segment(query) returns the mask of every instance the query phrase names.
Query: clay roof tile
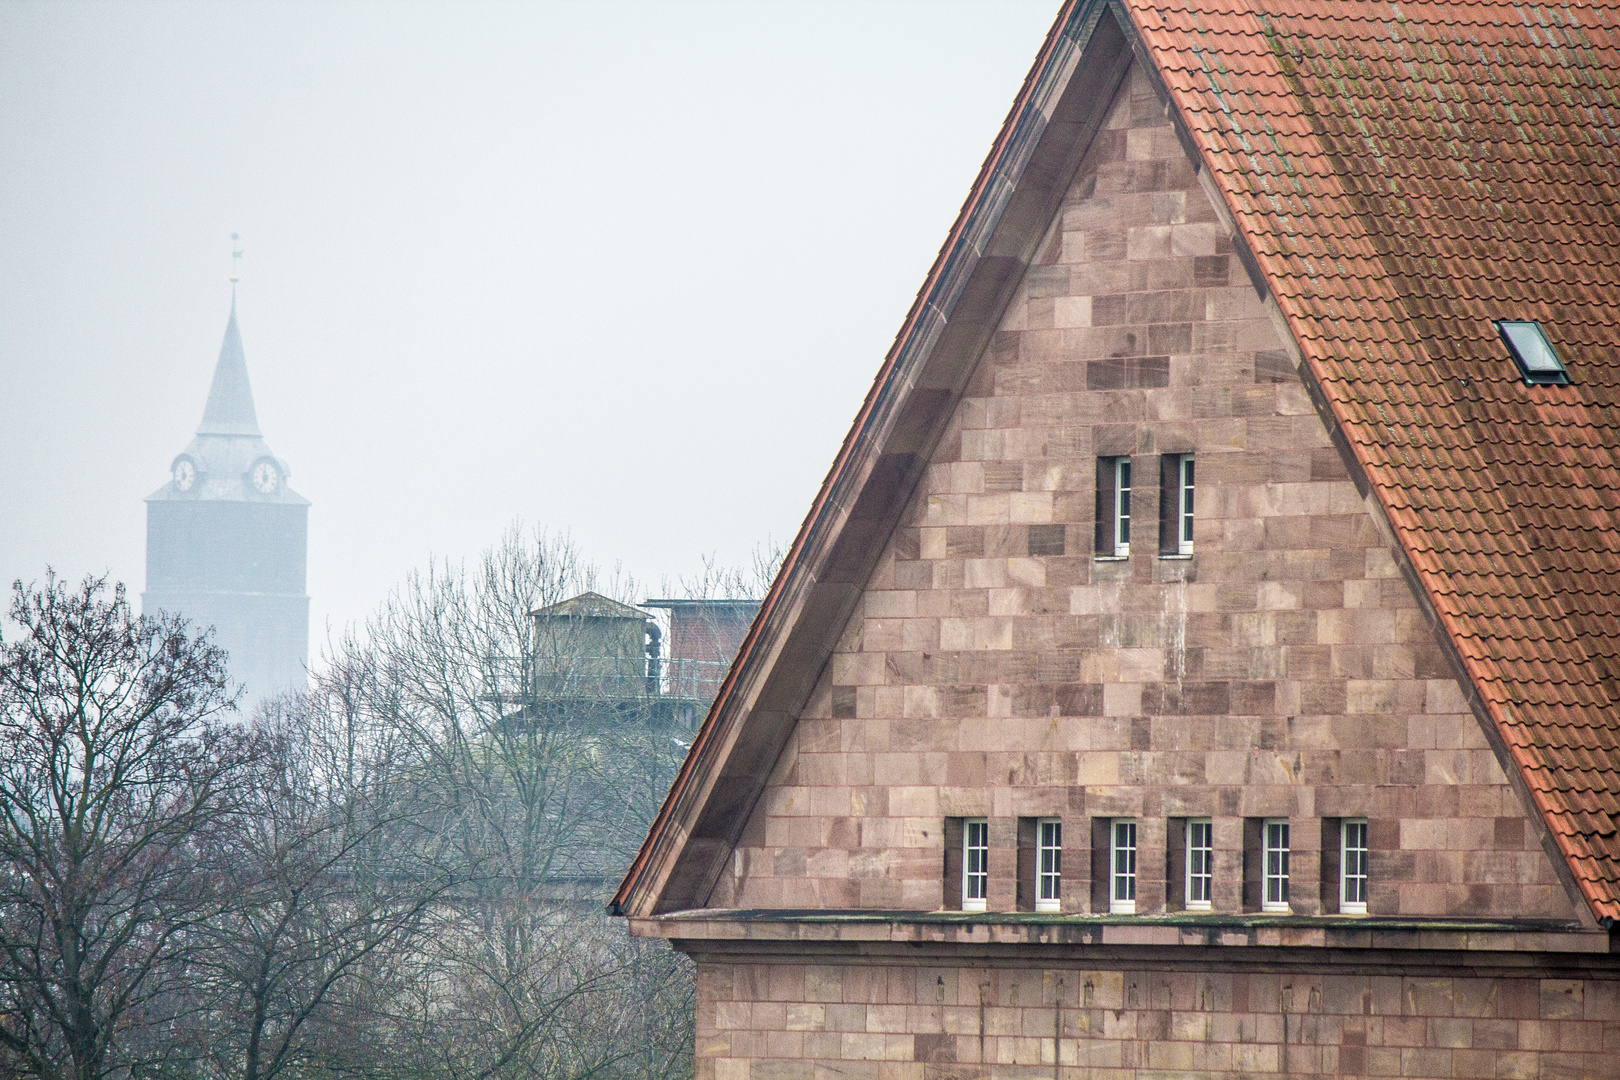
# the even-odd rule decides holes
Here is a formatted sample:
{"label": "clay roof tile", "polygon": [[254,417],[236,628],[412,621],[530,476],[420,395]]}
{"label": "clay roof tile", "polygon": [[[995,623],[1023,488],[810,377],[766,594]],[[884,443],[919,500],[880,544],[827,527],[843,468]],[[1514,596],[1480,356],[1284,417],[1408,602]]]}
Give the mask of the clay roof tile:
{"label": "clay roof tile", "polygon": [[[1620,221],[1612,195],[1620,176],[1620,4],[1610,0],[1529,9],[1503,2],[1283,0],[1260,7],[1245,0],[1127,0],[1124,5],[1331,405],[1589,900],[1600,916],[1620,917],[1620,845],[1613,816],[1620,786],[1620,720],[1615,641],[1620,638],[1620,423],[1615,392],[1620,385]],[[1502,317],[1542,321],[1571,369],[1571,386],[1524,386],[1491,325]]]}

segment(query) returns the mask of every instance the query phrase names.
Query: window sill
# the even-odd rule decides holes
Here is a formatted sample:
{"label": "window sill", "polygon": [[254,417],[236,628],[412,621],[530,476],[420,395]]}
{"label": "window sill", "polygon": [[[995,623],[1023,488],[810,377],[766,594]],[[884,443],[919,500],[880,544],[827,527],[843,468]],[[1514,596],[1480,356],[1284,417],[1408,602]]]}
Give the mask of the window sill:
{"label": "window sill", "polygon": [[961,910],[965,912],[976,913],[983,913],[987,911],[987,900],[968,900],[964,902]]}
{"label": "window sill", "polygon": [[1365,916],[1367,912],[1365,904],[1342,904],[1338,913],[1342,915],[1357,916]]}
{"label": "window sill", "polygon": [[1119,902],[1115,901],[1111,905],[1109,913],[1115,915],[1132,915],[1136,914],[1136,907],[1134,901],[1130,902]]}
{"label": "window sill", "polygon": [[1036,901],[1035,911],[1038,913],[1059,913],[1061,910],[1061,904],[1059,900],[1053,899],[1041,899]]}
{"label": "window sill", "polygon": [[1268,903],[1262,905],[1261,913],[1266,914],[1291,914],[1291,908],[1286,904],[1278,904]]}
{"label": "window sill", "polygon": [[1185,910],[1189,912],[1200,913],[1208,913],[1213,911],[1213,907],[1211,902],[1190,902],[1185,905]]}
{"label": "window sill", "polygon": [[1094,561],[1101,562],[1126,562],[1130,559],[1128,555],[1098,555],[1094,557]]}
{"label": "window sill", "polygon": [[1159,559],[1166,561],[1176,560],[1181,561],[1190,561],[1194,557],[1192,553],[1160,553]]}

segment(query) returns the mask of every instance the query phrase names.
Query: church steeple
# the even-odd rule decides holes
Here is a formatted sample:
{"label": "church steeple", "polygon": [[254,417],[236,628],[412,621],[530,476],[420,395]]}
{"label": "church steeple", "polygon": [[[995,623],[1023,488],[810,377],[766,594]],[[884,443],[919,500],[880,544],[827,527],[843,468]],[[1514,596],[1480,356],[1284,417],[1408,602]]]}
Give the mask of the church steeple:
{"label": "church steeple", "polygon": [[258,425],[237,316],[234,272],[231,309],[201,424],[183,452],[171,461],[169,481],[147,498],[147,575],[142,610],[180,612],[199,627],[213,626],[215,643],[228,651],[231,678],[245,685],[247,704],[306,684],[309,603],[306,587],[308,501],[288,487],[289,465],[273,454]]}
{"label": "church steeple", "polygon": [[233,288],[231,309],[202,421],[196,433],[200,435],[227,435],[260,436],[241,336],[237,320],[235,292]]}

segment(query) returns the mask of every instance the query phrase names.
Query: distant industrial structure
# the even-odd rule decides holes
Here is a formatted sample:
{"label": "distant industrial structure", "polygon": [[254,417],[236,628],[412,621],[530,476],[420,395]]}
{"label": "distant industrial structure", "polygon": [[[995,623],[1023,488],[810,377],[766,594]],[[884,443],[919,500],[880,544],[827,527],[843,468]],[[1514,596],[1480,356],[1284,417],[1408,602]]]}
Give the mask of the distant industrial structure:
{"label": "distant industrial structure", "polygon": [[522,705],[522,715],[567,716],[577,720],[640,720],[692,730],[708,710],[760,604],[750,599],[647,600],[643,607],[669,610],[667,648],[663,626],[644,610],[589,591],[564,601],[534,609],[534,648],[519,679],[524,690],[506,698]]}
{"label": "distant industrial structure", "polygon": [[288,488],[289,466],[271,452],[258,425],[233,296],[231,311],[202,421],[188,447],[172,461],[169,480],[147,498],[147,561],[143,611],[180,613],[198,627],[213,627],[213,641],[228,652],[230,677],[244,687],[243,710],[277,693],[307,685],[309,601],[306,591],[307,522],[309,502]]}
{"label": "distant industrial structure", "polygon": [[[638,755],[641,760],[640,784],[659,797],[669,786],[684,750],[709,709],[760,605],[753,599],[648,600],[639,608],[590,591],[531,610],[534,635],[527,655],[490,666],[490,699],[498,702],[509,732],[569,731],[607,753]],[[605,819],[582,825],[552,857],[546,883],[537,895],[548,903],[582,904],[597,912],[632,855],[618,821]],[[642,608],[668,610],[668,620],[657,619]]]}

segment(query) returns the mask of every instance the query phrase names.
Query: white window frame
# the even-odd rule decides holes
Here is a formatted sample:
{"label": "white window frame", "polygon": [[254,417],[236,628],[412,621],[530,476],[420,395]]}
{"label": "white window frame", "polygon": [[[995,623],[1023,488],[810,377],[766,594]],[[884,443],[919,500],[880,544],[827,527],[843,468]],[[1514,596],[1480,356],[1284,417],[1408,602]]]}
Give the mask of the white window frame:
{"label": "white window frame", "polygon": [[[1186,823],[1185,845],[1186,855],[1184,905],[1188,911],[1211,911],[1213,890],[1213,824],[1211,818],[1189,819]],[[1197,897],[1199,892],[1203,893],[1202,898]]]}
{"label": "white window frame", "polygon": [[962,911],[982,912],[987,910],[988,879],[988,820],[984,818],[968,818],[963,820],[963,862]]}
{"label": "white window frame", "polygon": [[1037,885],[1035,907],[1036,912],[1059,912],[1061,908],[1061,881],[1062,821],[1056,818],[1043,818],[1036,821],[1036,865]]}
{"label": "white window frame", "polygon": [[1114,527],[1114,557],[1129,557],[1130,547],[1131,499],[1131,458],[1127,456],[1114,458],[1114,505],[1113,509]]}
{"label": "white window frame", "polygon": [[1264,819],[1262,826],[1262,912],[1289,912],[1289,866],[1290,832],[1288,819]]}
{"label": "white window frame", "polygon": [[1119,818],[1110,820],[1110,912],[1114,914],[1136,914],[1137,858],[1137,823],[1135,819]]}
{"label": "white window frame", "polygon": [[1195,488],[1194,454],[1182,454],[1177,461],[1177,487],[1176,520],[1177,554],[1192,555],[1193,549],[1194,502]]}
{"label": "white window frame", "polygon": [[1369,876],[1368,824],[1365,819],[1343,819],[1340,828],[1340,894],[1339,911],[1343,914],[1366,914]]}

